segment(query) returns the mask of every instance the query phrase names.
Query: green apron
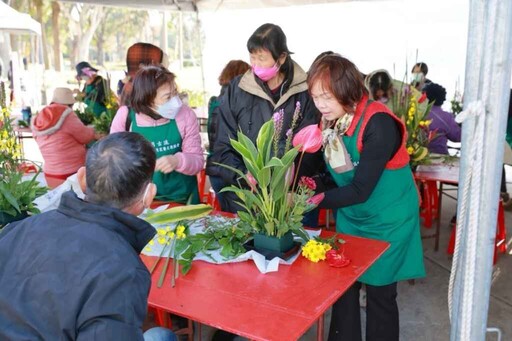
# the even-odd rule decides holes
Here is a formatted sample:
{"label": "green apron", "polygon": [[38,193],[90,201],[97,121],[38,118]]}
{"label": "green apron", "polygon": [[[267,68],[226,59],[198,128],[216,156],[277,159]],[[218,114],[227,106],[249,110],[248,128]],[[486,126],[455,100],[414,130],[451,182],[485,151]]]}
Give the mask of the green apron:
{"label": "green apron", "polygon": [[[398,169],[385,169],[372,193],[366,202],[337,209],[336,230],[342,233],[385,241],[390,243],[389,249],[360,277],[359,281],[371,285],[378,286],[387,285],[402,280],[424,277],[425,273],[420,233],[418,197],[410,167],[407,165]],[[343,141],[354,165],[354,169],[343,173],[335,173],[327,162],[329,170],[338,186],[342,187],[351,184],[360,158],[360,154],[357,148],[357,137],[361,128],[366,109],[365,109],[352,136],[343,136]]]}
{"label": "green apron", "polygon": [[92,112],[95,116],[95,117],[99,117],[102,113],[107,111],[106,106],[101,103],[95,100],[97,96],[97,89],[95,83],[90,84],[86,85],[85,90],[85,94],[86,98],[85,98],[84,102],[87,106]]}
{"label": "green apron", "polygon": [[[199,196],[196,176],[186,175],[175,171],[166,174],[158,171],[153,174],[153,181],[157,187],[157,194],[155,199],[180,203],[199,204]],[[167,123],[162,125],[149,127],[141,127],[136,124],[135,112],[130,108],[131,127],[131,131],[139,133],[145,137],[155,147],[157,159],[163,156],[169,155],[173,155],[178,152],[181,152],[182,139],[175,120],[171,120]]]}

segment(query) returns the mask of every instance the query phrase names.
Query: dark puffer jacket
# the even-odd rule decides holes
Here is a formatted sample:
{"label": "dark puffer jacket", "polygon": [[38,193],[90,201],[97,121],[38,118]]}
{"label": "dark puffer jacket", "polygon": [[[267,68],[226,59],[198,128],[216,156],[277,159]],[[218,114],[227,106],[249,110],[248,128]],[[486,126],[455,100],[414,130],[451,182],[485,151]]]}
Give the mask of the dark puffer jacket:
{"label": "dark puffer jacket", "polygon": [[142,324],[146,315],[147,303],[151,279],[148,271],[139,256],[140,251],[155,234],[154,228],[143,220],[117,209],[85,202],[77,198],[73,191],[63,194],[59,208],[6,226],[0,234],[0,340],[143,340]]}
{"label": "dark puffer jacket", "polygon": [[[271,119],[273,114],[282,109],[284,110],[284,119],[281,139],[284,143],[286,136],[286,131],[290,128],[296,103],[300,101],[301,109],[301,116],[295,129],[294,134],[305,126],[319,123],[320,115],[313,102],[308,92],[306,80],[307,74],[295,63],[291,61],[292,69],[280,90],[284,92],[281,96],[272,96],[265,84],[255,77],[251,70],[233,80],[219,100],[220,104],[214,111],[214,116],[216,131],[213,153],[209,158],[207,164],[207,174],[215,176],[221,176],[226,184],[236,184],[237,174],[214,164],[216,162],[228,165],[246,172],[241,156],[231,147],[230,138],[236,139],[237,134],[240,130],[255,143],[259,130],[264,123]],[[306,175],[312,175],[318,172],[318,166],[324,163],[320,154],[306,156],[303,160],[300,173]],[[277,102],[273,102],[275,97],[279,98]]]}

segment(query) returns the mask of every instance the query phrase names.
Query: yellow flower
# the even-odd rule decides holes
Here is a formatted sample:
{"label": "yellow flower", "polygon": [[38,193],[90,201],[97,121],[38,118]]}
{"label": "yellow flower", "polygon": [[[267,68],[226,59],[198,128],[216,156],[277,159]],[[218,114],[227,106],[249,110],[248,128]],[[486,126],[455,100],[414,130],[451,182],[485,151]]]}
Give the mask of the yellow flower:
{"label": "yellow flower", "polygon": [[154,240],[153,239],[149,241],[149,245],[154,245]]}
{"label": "yellow flower", "polygon": [[182,225],[178,225],[176,229],[176,235],[177,239],[184,239],[186,236],[185,232],[184,234],[185,228],[186,227]]}
{"label": "yellow flower", "polygon": [[410,146],[408,148],[407,146],[407,151],[409,155],[413,154],[414,150],[414,148]]}
{"label": "yellow flower", "polygon": [[158,236],[165,236],[166,234],[166,233],[165,229],[161,228],[158,228],[157,231]]}
{"label": "yellow flower", "polygon": [[167,236],[172,239],[172,237],[173,239],[175,235],[174,231],[169,231],[168,233],[167,231]]}
{"label": "yellow flower", "polygon": [[165,244],[166,244],[167,240],[167,238],[163,237],[159,237],[158,239],[158,243],[162,245]]}
{"label": "yellow flower", "polygon": [[302,255],[309,260],[316,263],[317,262],[321,260],[325,260],[326,256],[325,255],[327,251],[331,249],[331,246],[328,244],[321,243],[317,241],[313,240],[309,240],[302,248]]}

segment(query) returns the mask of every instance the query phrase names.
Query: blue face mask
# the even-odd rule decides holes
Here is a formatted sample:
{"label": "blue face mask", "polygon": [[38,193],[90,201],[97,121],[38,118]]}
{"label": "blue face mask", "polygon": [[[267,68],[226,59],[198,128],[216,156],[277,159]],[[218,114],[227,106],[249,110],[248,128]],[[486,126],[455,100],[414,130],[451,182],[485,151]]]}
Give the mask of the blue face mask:
{"label": "blue face mask", "polygon": [[182,102],[179,97],[177,95],[173,97],[168,101],[161,105],[157,106],[156,110],[159,115],[167,119],[174,119],[181,108],[182,106]]}

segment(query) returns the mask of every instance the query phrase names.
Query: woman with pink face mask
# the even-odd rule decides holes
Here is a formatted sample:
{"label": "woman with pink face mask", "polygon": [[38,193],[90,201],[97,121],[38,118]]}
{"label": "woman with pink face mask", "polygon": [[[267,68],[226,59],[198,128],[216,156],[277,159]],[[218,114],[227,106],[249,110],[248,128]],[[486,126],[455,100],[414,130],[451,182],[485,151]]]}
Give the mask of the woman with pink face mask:
{"label": "woman with pink face mask", "polygon": [[77,77],[78,82],[84,80],[85,84],[81,94],[83,101],[96,117],[98,117],[104,112],[106,112],[106,91],[105,87],[107,86],[106,81],[101,76],[97,74],[98,70],[85,61],[76,64]]}
{"label": "woman with pink face mask", "polygon": [[[319,123],[320,116],[309,94],[306,81],[307,75],[305,71],[291,59],[291,53],[287,47],[286,36],[279,26],[267,23],[261,26],[252,34],[247,43],[251,67],[246,73],[233,79],[219,98],[220,105],[214,110],[217,121],[218,131],[211,158],[212,166],[208,168],[209,174],[221,177],[226,186],[239,183],[238,176],[225,168],[213,165],[215,162],[224,164],[246,172],[242,158],[231,146],[230,139],[235,138],[240,130],[255,143],[259,130],[264,123],[271,119],[274,113],[283,110],[283,126],[281,140],[284,146],[286,135],[292,124],[293,116],[297,103],[300,103],[300,116],[295,127],[294,133],[307,125]],[[310,176],[318,172],[317,166],[323,164],[320,154],[306,155],[301,165],[300,174]],[[223,211],[235,212],[241,208],[235,203],[236,197],[230,192],[222,193],[227,197],[222,208]]]}

